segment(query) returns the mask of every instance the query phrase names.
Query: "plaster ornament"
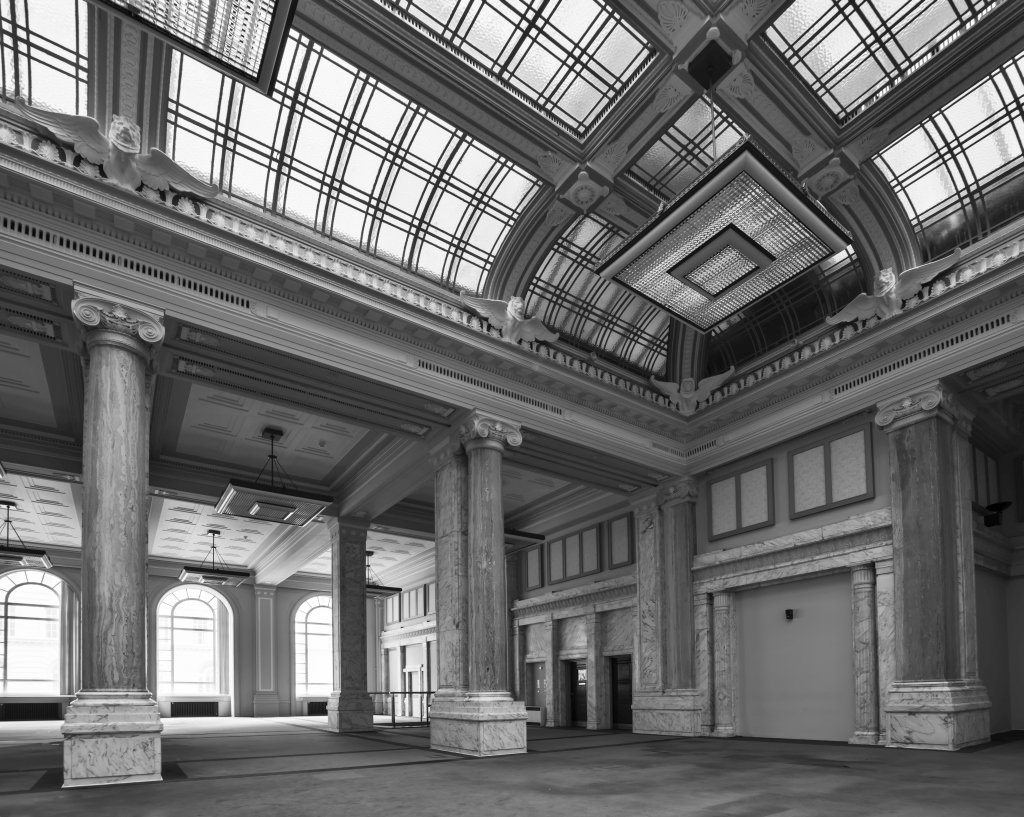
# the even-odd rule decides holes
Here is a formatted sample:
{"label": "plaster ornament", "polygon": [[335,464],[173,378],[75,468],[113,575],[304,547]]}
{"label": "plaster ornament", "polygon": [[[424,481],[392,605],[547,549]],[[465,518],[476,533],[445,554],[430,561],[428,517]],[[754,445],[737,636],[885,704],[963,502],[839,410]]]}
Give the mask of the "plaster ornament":
{"label": "plaster ornament", "polygon": [[500,329],[503,339],[516,345],[520,340],[531,342],[536,340],[552,342],[559,338],[559,333],[549,331],[537,317],[527,318],[525,314],[525,302],[520,296],[514,296],[506,303],[505,301],[471,297],[464,290],[459,294],[464,304],[475,311],[495,329]]}
{"label": "plaster ornament", "polygon": [[684,378],[679,384],[657,380],[652,376],[649,381],[669,399],[670,403],[679,407],[680,412],[688,416],[694,413],[699,402],[707,400],[711,393],[734,373],[735,367],[731,366],[727,371],[721,374],[705,378],[698,382],[691,378]]}
{"label": "plaster ornament", "polygon": [[147,153],[141,153],[141,131],[133,121],[120,115],[113,116],[107,135],[103,135],[100,123],[95,118],[59,113],[28,105],[20,96],[16,101],[16,106],[22,115],[51,132],[60,141],[73,144],[75,150],[85,159],[96,164],[101,164],[108,179],[123,188],[134,191],[143,183],[158,190],[174,189],[208,198],[214,197],[220,192],[218,187],[203,182],[195,178],[159,149],[153,149]]}
{"label": "plaster ornament", "polygon": [[609,187],[600,185],[591,179],[586,171],[581,171],[578,175],[577,180],[566,195],[573,204],[586,211],[599,199],[609,194]]}
{"label": "plaster ornament", "polygon": [[927,283],[959,262],[962,252],[958,247],[949,255],[943,258],[905,271],[897,277],[891,267],[882,270],[875,288],[875,295],[861,293],[836,315],[826,318],[826,323],[833,325],[878,317],[884,320],[897,314],[902,310],[903,302],[916,296]]}

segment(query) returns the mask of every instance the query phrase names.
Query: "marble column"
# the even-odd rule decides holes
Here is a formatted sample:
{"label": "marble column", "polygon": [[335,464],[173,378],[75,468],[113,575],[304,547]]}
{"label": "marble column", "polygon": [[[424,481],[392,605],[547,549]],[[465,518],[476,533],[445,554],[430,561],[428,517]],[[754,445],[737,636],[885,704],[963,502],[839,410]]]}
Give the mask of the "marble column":
{"label": "marble column", "polygon": [[633,732],[648,734],[700,735],[702,703],[694,682],[694,630],[691,568],[696,537],[695,524],[696,480],[681,478],[634,502],[637,550],[638,637],[638,673],[633,696]]}
{"label": "marble column", "polygon": [[694,662],[695,687],[701,706],[700,730],[702,735],[710,735],[714,728],[714,688],[711,625],[713,610],[711,596],[707,592],[695,594],[693,601],[694,605],[694,629],[695,639]]}
{"label": "marble column", "polygon": [[373,704],[367,690],[366,583],[365,557],[368,523],[351,518],[339,519],[329,518],[326,523],[331,539],[332,561],[332,632],[334,688],[328,700],[328,729],[338,732],[353,732],[370,731],[373,727]]}
{"label": "marble column", "polygon": [[853,661],[855,708],[855,731],[849,742],[855,744],[877,744],[879,731],[877,639],[876,634],[875,575],[872,564],[854,567],[851,574],[851,592],[853,635]]}
{"label": "marble column", "polygon": [[149,400],[147,371],[153,348],[164,339],[163,314],[125,299],[76,286],[71,310],[82,333],[87,360],[84,401],[82,549],[82,687],[67,709],[62,731],[64,738],[64,787],[72,787],[161,780],[161,720],[147,680],[147,511]]}
{"label": "marble column", "polygon": [[552,615],[548,614],[540,626],[545,650],[545,723],[546,727],[560,727],[566,725],[564,714],[566,707],[565,695],[561,693],[565,688],[562,678],[563,663],[558,659],[559,645],[559,627]]}
{"label": "marble column", "polygon": [[603,654],[603,637],[600,614],[595,612],[586,614],[585,625],[587,644],[587,728],[593,730],[611,729],[610,670]]}
{"label": "marble column", "polygon": [[711,734],[715,737],[731,737],[736,734],[735,717],[736,672],[736,626],[734,602],[734,594],[730,592],[720,592],[713,595],[713,627],[712,636],[714,687],[714,728]]}
{"label": "marble column", "polygon": [[275,614],[276,586],[255,585],[254,590],[254,634],[255,638],[254,663],[254,717],[279,717],[281,713],[281,704],[276,681],[276,672],[277,664],[275,632],[276,619]]}
{"label": "marble column", "polygon": [[886,710],[888,746],[953,750],[989,741],[989,696],[978,676],[969,434],[973,417],[947,387],[937,382],[880,405],[875,422],[889,434],[892,506],[896,672],[888,691]]}
{"label": "marble column", "polygon": [[[431,717],[431,747],[478,757],[526,752],[526,718],[525,703],[514,700],[509,690],[508,605],[505,571],[504,520],[502,501],[502,463],[506,446],[521,445],[522,437],[518,424],[477,411],[471,415],[460,430],[467,461],[466,507],[468,602],[467,607],[468,687],[463,694],[436,698]],[[439,592],[439,617],[444,614],[440,607],[442,600]]]}
{"label": "marble column", "polygon": [[879,725],[879,744],[887,744],[887,723],[886,710],[888,689],[895,678],[895,666],[896,662],[894,592],[894,572],[892,559],[887,559],[875,563],[875,574],[876,636],[878,653]]}

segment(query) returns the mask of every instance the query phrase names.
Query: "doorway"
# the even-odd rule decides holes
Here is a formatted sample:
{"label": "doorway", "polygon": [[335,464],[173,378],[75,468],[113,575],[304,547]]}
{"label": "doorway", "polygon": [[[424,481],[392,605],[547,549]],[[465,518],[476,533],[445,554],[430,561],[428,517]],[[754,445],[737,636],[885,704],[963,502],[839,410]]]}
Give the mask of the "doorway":
{"label": "doorway", "polygon": [[612,693],[612,714],[613,728],[620,729],[632,730],[633,719],[632,712],[632,657],[629,655],[612,657],[610,661]]}
{"label": "doorway", "polygon": [[526,677],[525,702],[527,706],[533,706],[544,707],[546,703],[545,698],[545,667],[544,663],[528,663],[526,666]]}
{"label": "doorway", "polygon": [[587,727],[587,668],[585,663],[569,661],[568,666],[567,678],[569,689],[569,705],[570,721],[572,726]]}

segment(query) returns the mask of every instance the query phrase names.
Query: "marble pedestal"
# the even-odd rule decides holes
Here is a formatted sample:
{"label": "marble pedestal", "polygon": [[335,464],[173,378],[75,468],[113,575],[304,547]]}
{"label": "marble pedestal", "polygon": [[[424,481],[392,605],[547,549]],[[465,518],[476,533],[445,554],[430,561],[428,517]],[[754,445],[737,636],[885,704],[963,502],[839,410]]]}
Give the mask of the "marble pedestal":
{"label": "marble pedestal", "polygon": [[343,732],[373,731],[373,704],[367,693],[358,694],[351,694],[335,690],[329,697],[327,706],[328,726],[331,731]]}
{"label": "marble pedestal", "polygon": [[698,690],[667,690],[663,693],[634,693],[632,708],[634,733],[681,736],[699,736],[708,734],[702,729],[703,700]]}
{"label": "marble pedestal", "polygon": [[477,692],[449,695],[438,694],[433,699],[430,716],[431,749],[479,757],[526,753],[526,711],[524,702],[513,700],[508,692]]}
{"label": "marble pedestal", "polygon": [[61,731],[64,736],[64,788],[155,781],[161,781],[161,724],[157,705],[149,692],[93,691],[80,693],[68,707]]}
{"label": "marble pedestal", "polygon": [[979,681],[938,681],[895,682],[890,686],[885,710],[888,728],[888,746],[895,747],[953,751],[970,746],[987,742],[990,738],[989,711],[991,705],[984,686]]}

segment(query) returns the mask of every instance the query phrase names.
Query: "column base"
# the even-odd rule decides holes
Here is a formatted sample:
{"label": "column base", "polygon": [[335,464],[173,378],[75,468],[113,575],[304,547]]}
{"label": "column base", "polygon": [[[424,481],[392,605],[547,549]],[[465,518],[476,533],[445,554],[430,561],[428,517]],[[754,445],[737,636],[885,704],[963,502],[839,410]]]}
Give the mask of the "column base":
{"label": "column base", "polygon": [[277,693],[256,693],[254,696],[254,717],[260,718],[267,717],[281,717],[281,703],[278,697]]}
{"label": "column base", "polygon": [[340,732],[363,732],[372,731],[374,711],[373,703],[366,692],[361,693],[335,690],[330,695],[327,706],[328,727],[331,731]]}
{"label": "column base", "polygon": [[144,782],[161,780],[161,722],[157,705],[149,692],[92,691],[80,692],[67,708],[61,732],[64,736],[64,788]]}
{"label": "column base", "polygon": [[703,704],[698,690],[685,689],[681,690],[667,690],[663,693],[634,693],[632,708],[634,733],[683,736],[706,736],[708,733],[702,725]]}
{"label": "column base", "polygon": [[893,747],[952,751],[990,741],[989,710],[991,706],[985,687],[980,681],[939,681],[894,682],[889,688],[886,709],[888,746]]}
{"label": "column base", "polygon": [[485,693],[438,694],[434,696],[430,714],[431,749],[479,757],[526,753],[526,711],[524,702],[513,700],[509,692]]}
{"label": "column base", "polygon": [[857,731],[848,741],[849,744],[858,745],[878,745],[880,742],[879,733],[876,731]]}

